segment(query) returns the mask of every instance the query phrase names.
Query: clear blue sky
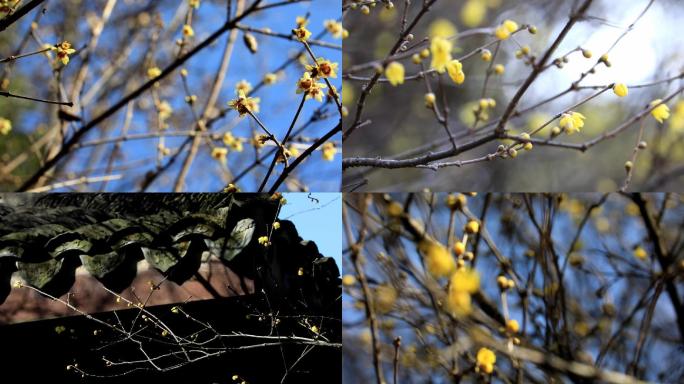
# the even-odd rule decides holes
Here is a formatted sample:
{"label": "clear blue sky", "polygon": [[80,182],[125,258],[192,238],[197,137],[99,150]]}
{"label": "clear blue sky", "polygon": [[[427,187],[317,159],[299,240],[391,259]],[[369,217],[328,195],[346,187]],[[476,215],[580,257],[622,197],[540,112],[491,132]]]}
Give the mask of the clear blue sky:
{"label": "clear blue sky", "polygon": [[[301,237],[306,240],[314,241],[323,255],[333,257],[341,271],[342,233],[342,224],[341,213],[342,193],[287,193],[283,195],[288,202],[281,210],[280,219],[287,219],[294,222]],[[311,198],[319,200],[317,202]]]}

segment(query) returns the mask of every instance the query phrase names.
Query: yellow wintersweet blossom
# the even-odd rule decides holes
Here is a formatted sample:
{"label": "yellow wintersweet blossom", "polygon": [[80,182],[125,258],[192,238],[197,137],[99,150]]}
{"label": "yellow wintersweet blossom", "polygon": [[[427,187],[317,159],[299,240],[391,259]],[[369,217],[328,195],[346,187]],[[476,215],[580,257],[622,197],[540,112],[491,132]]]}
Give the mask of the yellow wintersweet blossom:
{"label": "yellow wintersweet blossom", "polygon": [[375,310],[381,313],[386,313],[390,311],[393,307],[398,297],[398,294],[396,290],[392,285],[383,284],[378,286],[375,290],[375,300],[374,302],[375,306]]}
{"label": "yellow wintersweet blossom", "polygon": [[394,86],[404,83],[404,79],[405,71],[403,64],[395,61],[388,64],[385,69],[385,75],[390,83]]}
{"label": "yellow wintersweet blossom", "polygon": [[271,244],[269,240],[268,236],[260,236],[258,239],[258,243],[266,247],[270,245]]}
{"label": "yellow wintersweet blossom", "polygon": [[508,19],[504,21],[502,25],[511,33],[512,33],[518,30],[519,27],[517,23],[516,22],[509,19]]}
{"label": "yellow wintersweet blossom", "polygon": [[445,277],[451,274],[456,269],[456,264],[454,259],[444,245],[434,240],[426,238],[423,238],[418,245],[419,250],[423,256],[427,270],[432,276],[436,278]]}
{"label": "yellow wintersweet blossom", "polygon": [[663,101],[661,99],[657,99],[649,103],[651,107],[658,105],[651,111],[651,115],[660,123],[662,123],[670,117],[670,111],[669,107],[665,104],[659,104]]}
{"label": "yellow wintersweet blossom", "polygon": [[518,333],[520,328],[520,326],[517,320],[513,319],[509,319],[506,323],[506,329],[509,333],[514,334]]}
{"label": "yellow wintersweet blossom", "polygon": [[253,88],[251,84],[251,83],[246,80],[243,79],[236,83],[235,88],[236,92],[239,92],[241,89],[246,95],[250,93]]}
{"label": "yellow wintersweet blossom", "polygon": [[185,37],[192,37],[194,36],[194,32],[193,27],[187,24],[183,26],[182,32]]}
{"label": "yellow wintersweet blossom", "polygon": [[321,146],[322,156],[324,160],[328,161],[332,161],[334,159],[336,152],[337,154],[337,149],[334,144],[334,143],[330,142],[326,142]]}
{"label": "yellow wintersweet blossom", "polygon": [[628,92],[628,87],[623,83],[616,83],[613,88],[614,93],[619,97],[623,97],[627,96]]}
{"label": "yellow wintersweet blossom", "polygon": [[301,42],[305,42],[310,38],[311,34],[311,32],[303,26],[299,26],[301,27],[292,30],[292,32],[296,39]]}
{"label": "yellow wintersweet blossom", "polygon": [[424,95],[424,99],[425,105],[427,108],[434,108],[434,104],[436,101],[436,96],[434,93],[430,92]]}
{"label": "yellow wintersweet blossom", "polygon": [[314,78],[336,78],[337,76],[338,63],[327,60],[323,58],[317,58],[316,64],[312,65],[306,65],[305,69],[310,72],[311,76]]}
{"label": "yellow wintersweet blossom", "polygon": [[465,75],[462,69],[462,63],[458,60],[452,60],[447,64],[446,68],[449,75],[452,80],[457,84],[462,84],[465,79]]}
{"label": "yellow wintersweet blossom", "polygon": [[460,256],[464,254],[466,249],[466,245],[462,242],[460,241],[456,241],[453,247],[454,253],[458,256]]}
{"label": "yellow wintersweet blossom", "polygon": [[481,59],[486,62],[487,62],[491,61],[492,57],[492,55],[491,51],[487,49],[483,49],[481,55]]}
{"label": "yellow wintersweet blossom", "polygon": [[504,65],[500,64],[496,64],[493,69],[495,74],[500,75],[504,73],[505,72],[505,68]]}
{"label": "yellow wintersweet blossom", "polygon": [[323,96],[324,92],[321,90],[327,87],[324,83],[317,83],[311,76],[309,72],[304,72],[303,76],[297,81],[297,85],[296,94],[305,93],[305,98],[308,99],[313,98],[320,102],[322,101]]}
{"label": "yellow wintersweet blossom", "polygon": [[165,120],[169,118],[172,114],[173,113],[173,109],[170,104],[166,101],[161,101],[158,106],[158,115],[161,120]]}
{"label": "yellow wintersweet blossom", "polygon": [[465,226],[465,232],[469,234],[475,234],[479,232],[479,224],[478,222],[474,220],[470,220]]}
{"label": "yellow wintersweet blossom", "polygon": [[9,133],[12,129],[12,125],[10,120],[6,119],[7,118],[0,117],[0,135],[8,135]]}
{"label": "yellow wintersweet blossom", "polygon": [[432,57],[431,67],[439,73],[444,73],[446,69],[447,64],[449,64],[452,60],[451,52],[453,47],[451,41],[441,37],[436,37],[432,39],[430,49]]}
{"label": "yellow wintersweet blossom", "polygon": [[569,136],[579,131],[584,126],[584,122],[585,116],[578,112],[570,112],[562,114],[559,123],[560,127],[564,129]]}
{"label": "yellow wintersweet blossom", "polygon": [[646,259],[648,255],[646,251],[643,247],[639,246],[637,246],[633,251],[634,256],[639,259],[641,260],[645,260]]}
{"label": "yellow wintersweet blossom", "polygon": [[259,113],[259,108],[260,98],[256,97],[247,97],[243,90],[238,90],[238,94],[237,98],[230,101],[228,103],[229,106],[237,111],[241,117],[249,113],[250,112],[255,113]]}
{"label": "yellow wintersweet blossom", "polygon": [[7,0],[0,0],[0,12],[8,14],[13,11],[14,7],[19,4],[17,1]]}
{"label": "yellow wintersweet blossom", "polygon": [[267,85],[273,84],[277,81],[278,77],[277,74],[273,73],[266,73],[263,78],[263,83]]}
{"label": "yellow wintersweet blossom", "polygon": [[446,19],[442,18],[434,21],[430,24],[429,29],[429,35],[432,40],[437,37],[446,38],[454,37],[459,32],[452,22]]}
{"label": "yellow wintersweet blossom", "polygon": [[497,38],[501,40],[505,40],[509,38],[512,33],[518,30],[518,24],[511,20],[505,20],[501,25],[496,28],[494,33]]}
{"label": "yellow wintersweet blossom", "polygon": [[228,154],[228,149],[223,147],[214,147],[212,150],[211,154],[212,158],[213,158],[222,162],[225,162],[227,154]]}
{"label": "yellow wintersweet blossom", "polygon": [[200,0],[188,0],[189,5],[191,8],[198,9],[200,5]]}
{"label": "yellow wintersweet blossom", "polygon": [[677,102],[674,108],[674,112],[671,119],[670,124],[671,129],[675,132],[684,132],[684,99]]}
{"label": "yellow wintersweet blossom", "polygon": [[474,270],[463,267],[458,269],[451,275],[448,291],[446,303],[448,309],[453,314],[457,316],[468,316],[472,311],[472,300],[471,295],[479,290],[480,284],[479,274]]}
{"label": "yellow wintersweet blossom", "polygon": [[344,29],[342,23],[335,21],[337,20],[331,19],[329,19],[324,21],[324,25],[327,31],[335,38],[342,38]]}
{"label": "yellow wintersweet blossom", "polygon": [[461,20],[466,27],[473,28],[479,26],[483,21],[486,16],[487,10],[485,2],[482,0],[468,0],[463,6],[461,10]]}
{"label": "yellow wintersweet blossom", "polygon": [[501,40],[505,40],[509,38],[510,37],[510,33],[505,26],[501,25],[495,29],[495,33],[494,33],[497,38]]}
{"label": "yellow wintersweet blossom", "polygon": [[347,274],[342,277],[342,284],[345,286],[351,286],[355,284],[356,283],[356,279],[353,275],[349,274]]}
{"label": "yellow wintersweet blossom", "polygon": [[68,64],[70,60],[69,55],[75,53],[76,51],[75,50],[71,48],[71,44],[67,41],[63,41],[63,42],[55,46],[54,49],[56,49],[57,53],[57,57],[61,62],[64,66]]}
{"label": "yellow wintersweet blossom", "polygon": [[226,132],[223,136],[222,140],[224,144],[237,152],[242,152],[243,150],[243,139],[234,137],[234,135],[230,132]]}
{"label": "yellow wintersweet blossom", "polygon": [[289,152],[291,157],[298,157],[300,154],[300,152],[298,148],[294,145],[290,145],[287,149]]}
{"label": "yellow wintersweet blossom", "polygon": [[496,356],[493,351],[487,348],[482,347],[484,348],[480,348],[476,356],[477,363],[476,370],[489,374],[493,373],[494,367],[496,360]]}
{"label": "yellow wintersweet blossom", "polygon": [[147,70],[147,75],[149,79],[152,79],[158,77],[162,72],[160,68],[156,67],[152,67]]}
{"label": "yellow wintersweet blossom", "polygon": [[309,21],[307,17],[303,16],[297,16],[295,20],[297,27],[305,27],[308,25]]}

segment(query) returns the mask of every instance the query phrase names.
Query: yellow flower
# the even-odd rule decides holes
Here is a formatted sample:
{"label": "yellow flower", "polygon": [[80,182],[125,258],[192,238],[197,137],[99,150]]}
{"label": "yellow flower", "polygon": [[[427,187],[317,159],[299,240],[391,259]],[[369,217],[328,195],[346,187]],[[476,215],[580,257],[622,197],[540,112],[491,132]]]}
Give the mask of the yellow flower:
{"label": "yellow flower", "polygon": [[449,289],[461,292],[465,292],[469,294],[474,294],[479,290],[480,284],[480,278],[478,272],[475,270],[467,268],[458,269],[451,277]]}
{"label": "yellow flower", "polygon": [[258,243],[266,247],[270,245],[270,242],[268,236],[262,236],[258,238]]}
{"label": "yellow flower", "polygon": [[479,224],[478,222],[474,220],[470,220],[465,226],[465,232],[469,234],[474,234],[478,232],[479,230]]}
{"label": "yellow flower", "polygon": [[509,19],[508,19],[504,21],[502,25],[508,30],[508,32],[512,33],[518,30],[519,27],[517,23],[516,22]]}
{"label": "yellow flower", "polygon": [[375,290],[375,309],[380,313],[386,313],[390,311],[394,305],[398,297],[398,294],[395,288],[390,285],[384,284],[378,286]]}
{"label": "yellow flower", "polygon": [[256,97],[246,97],[244,91],[238,89],[238,97],[235,99],[228,102],[228,105],[237,111],[241,117],[250,112],[255,113],[259,113],[259,108],[260,98]]}
{"label": "yellow flower", "polygon": [[641,260],[645,260],[646,259],[648,255],[646,251],[643,247],[639,246],[638,246],[634,249],[633,253],[635,257]]}
{"label": "yellow flower", "polygon": [[385,69],[385,75],[390,83],[394,86],[404,83],[404,77],[405,73],[404,66],[400,63],[395,61],[388,64]]}
{"label": "yellow flower", "polygon": [[430,24],[429,31],[429,35],[431,39],[438,38],[447,38],[456,36],[457,32],[457,29],[452,22],[446,19],[442,18],[436,20]]}
{"label": "yellow flower", "polygon": [[236,83],[235,88],[236,92],[239,92],[241,89],[246,95],[250,93],[253,88],[252,87],[251,83],[243,79]]}
{"label": "yellow flower", "polygon": [[349,274],[347,274],[342,277],[342,284],[345,286],[351,286],[355,284],[356,283],[356,279],[353,275]]}
{"label": "yellow flower", "polygon": [[314,65],[306,65],[305,69],[310,72],[313,78],[336,78],[337,76],[338,63],[334,63],[330,61],[323,58],[318,58]]}
{"label": "yellow flower", "polygon": [[334,144],[335,143],[329,142],[327,142],[323,144],[321,148],[322,154],[323,159],[327,161],[331,161],[334,159],[336,152],[337,154],[337,149]]}
{"label": "yellow flower", "polygon": [[684,131],[684,99],[677,102],[674,108],[674,112],[670,124],[671,129],[675,132],[680,132]]}
{"label": "yellow flower", "polygon": [[273,223],[273,228],[274,230],[278,230],[280,227],[280,222],[277,221]]}
{"label": "yellow flower", "polygon": [[250,141],[251,145],[258,149],[264,146],[264,143],[269,140],[269,136],[262,134],[255,134],[251,139]]}
{"label": "yellow flower", "polygon": [[484,348],[480,348],[476,356],[477,364],[476,370],[489,374],[493,372],[495,361],[496,363],[496,356],[493,351],[487,348],[482,347]]}
{"label": "yellow flower", "polygon": [[173,112],[173,109],[170,104],[166,101],[161,101],[158,106],[158,115],[160,119],[161,120],[165,120],[169,118]]}
{"label": "yellow flower", "polygon": [[520,328],[518,321],[514,319],[509,319],[506,323],[506,328],[509,333],[514,334],[518,333]]}
{"label": "yellow flower", "polygon": [[468,316],[472,311],[472,300],[471,295],[479,290],[480,281],[479,280],[479,274],[474,270],[466,268],[459,268],[451,277],[447,296],[446,305],[451,312],[453,314],[457,316]]}
{"label": "yellow flower", "polygon": [[162,72],[160,68],[156,67],[152,67],[147,70],[147,75],[149,79],[152,79],[158,77]]}
{"label": "yellow flower", "polygon": [[446,203],[448,207],[452,210],[462,209],[467,203],[467,199],[465,195],[461,193],[456,193],[458,194],[449,194],[446,199]]}
{"label": "yellow flower", "polygon": [[71,48],[71,44],[67,41],[63,41],[63,42],[57,45],[56,45],[55,49],[57,50],[57,58],[61,61],[63,65],[67,65],[70,60],[68,55],[72,54],[76,52],[75,50]]}
{"label": "yellow flower", "polygon": [[387,208],[388,214],[391,217],[399,217],[404,214],[404,210],[403,205],[396,201],[391,201],[393,202],[390,202]]}
{"label": "yellow flower", "polygon": [[194,32],[193,27],[187,24],[183,26],[183,28],[182,32],[185,37],[192,37],[194,36]]}
{"label": "yellow flower", "polygon": [[277,80],[277,74],[273,73],[266,73],[263,78],[263,83],[267,85],[274,84]]}
{"label": "yellow flower", "polygon": [[505,40],[509,38],[510,37],[510,33],[507,28],[503,25],[499,25],[495,30],[495,33],[494,33],[497,38],[501,40]]}
{"label": "yellow flower", "polygon": [[464,254],[466,249],[466,247],[464,243],[460,241],[456,241],[453,247],[454,253],[458,256],[460,256]]}
{"label": "yellow flower", "polygon": [[453,258],[445,246],[438,242],[424,237],[418,244],[418,248],[424,258],[427,271],[435,278],[445,277],[451,274],[456,269],[456,264]]}
{"label": "yellow flower", "polygon": [[436,100],[436,96],[434,93],[430,92],[424,95],[425,106],[428,108],[433,108]]}
{"label": "yellow flower", "polygon": [[446,67],[452,60],[451,52],[452,50],[452,45],[451,41],[441,37],[436,37],[432,39],[430,49],[432,57],[431,67],[439,73],[444,73]]}
{"label": "yellow flower", "polygon": [[487,10],[485,2],[482,0],[468,0],[463,6],[461,10],[461,19],[464,25],[470,28],[476,27],[480,25],[486,16]]}
{"label": "yellow flower", "polygon": [[[305,92],[306,96],[305,99],[315,98],[314,99],[322,103],[324,92],[321,90],[327,87],[327,85],[323,83],[318,83],[313,81],[305,91],[300,87],[303,77],[298,84],[298,90],[295,92],[300,93]],[[308,76],[308,72],[304,74]],[[306,85],[306,80],[304,80],[304,81]]]}
{"label": "yellow flower", "polygon": [[465,75],[462,69],[462,63],[458,60],[452,60],[446,66],[448,74],[454,83],[458,84],[462,84],[465,79]]}
{"label": "yellow flower", "polygon": [[336,21],[337,20],[330,19],[324,21],[324,25],[327,31],[335,38],[342,38],[344,29],[342,25],[343,24]]}
{"label": "yellow flower", "polygon": [[12,129],[12,125],[10,120],[6,119],[7,118],[0,117],[0,135],[8,135],[9,133]]}
{"label": "yellow flower", "polygon": [[7,0],[0,0],[0,12],[8,14],[13,11],[14,7],[19,4],[17,1]]}
{"label": "yellow flower", "polygon": [[198,9],[200,5],[200,0],[188,0],[189,6],[192,8]]}
{"label": "yellow flower", "polygon": [[287,149],[292,157],[296,157],[299,156],[300,153],[299,149],[295,146],[294,145],[290,145]]}
{"label": "yellow flower", "polygon": [[570,135],[580,131],[580,129],[584,126],[584,122],[585,116],[578,112],[570,112],[562,114],[559,123],[560,127],[562,128]]}
{"label": "yellow flower", "polygon": [[482,53],[481,54],[481,59],[486,62],[487,62],[491,61],[492,57],[492,55],[491,51],[487,49],[483,49]]}
{"label": "yellow flower", "polygon": [[243,150],[243,139],[238,138],[234,137],[232,133],[230,132],[226,132],[223,137],[222,139],[224,144],[237,152],[242,152]]}
{"label": "yellow flower", "polygon": [[500,64],[497,64],[494,66],[494,70],[495,74],[500,75],[504,73],[505,72],[505,68],[504,65]]}
{"label": "yellow flower", "polygon": [[309,21],[306,17],[302,16],[297,16],[295,20],[296,22],[297,27],[304,27],[308,25]]}
{"label": "yellow flower", "polygon": [[615,94],[619,97],[623,97],[627,96],[628,92],[628,88],[625,84],[621,83],[618,83],[614,85],[613,90]]}
{"label": "yellow flower", "polygon": [[304,73],[301,78],[297,81],[297,88],[296,93],[298,94],[304,92],[308,92],[309,89],[314,85],[315,81],[315,80],[311,78],[311,76],[309,72],[304,72]]}
{"label": "yellow flower", "polygon": [[213,158],[222,162],[225,162],[227,154],[228,154],[228,149],[223,147],[214,147],[212,150],[211,154],[212,158]]}
{"label": "yellow flower", "polygon": [[305,42],[310,38],[311,34],[311,32],[303,26],[299,26],[301,27],[292,30],[292,32],[296,39],[301,42]]}
{"label": "yellow flower", "polygon": [[651,111],[651,115],[660,123],[662,123],[670,117],[670,111],[669,107],[665,104],[659,104],[663,101],[660,99],[656,99],[650,103],[651,108],[657,105],[659,105]]}

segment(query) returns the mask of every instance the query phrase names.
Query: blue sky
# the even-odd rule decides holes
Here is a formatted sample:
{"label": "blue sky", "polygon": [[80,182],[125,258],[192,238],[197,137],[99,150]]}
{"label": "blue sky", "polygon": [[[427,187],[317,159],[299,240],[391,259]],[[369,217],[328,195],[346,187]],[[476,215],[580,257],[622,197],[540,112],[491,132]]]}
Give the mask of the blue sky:
{"label": "blue sky", "polygon": [[[279,219],[287,219],[294,222],[302,239],[315,241],[321,253],[325,256],[333,257],[341,270],[342,234],[342,224],[341,213],[342,195],[338,193],[287,193],[283,195],[288,202],[281,210]],[[311,198],[319,200],[317,202]]]}

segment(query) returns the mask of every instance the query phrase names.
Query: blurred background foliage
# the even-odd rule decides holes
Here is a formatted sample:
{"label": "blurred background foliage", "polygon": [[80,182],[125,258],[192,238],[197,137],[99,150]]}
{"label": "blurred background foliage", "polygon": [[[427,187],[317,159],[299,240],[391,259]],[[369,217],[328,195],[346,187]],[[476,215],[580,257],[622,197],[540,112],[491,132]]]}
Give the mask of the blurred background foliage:
{"label": "blurred background foliage", "polygon": [[[437,172],[427,169],[404,168],[395,170],[350,168],[344,172],[352,181],[361,171],[369,183],[360,189],[374,191],[420,190],[426,186],[434,190],[540,191],[613,191],[620,187],[625,177],[624,164],[629,158],[636,143],[638,124],[634,124],[630,129],[584,153],[574,150],[538,146],[516,158],[441,169]],[[547,49],[565,24],[576,1],[508,0],[466,0],[462,1],[437,1],[412,32],[416,43],[439,30],[463,34],[473,29],[497,27],[505,18],[536,26],[538,31],[535,35],[524,31],[503,42],[494,63],[506,65],[504,75],[490,77],[485,96],[495,98],[497,105],[489,114],[489,122],[501,116],[508,102],[532,69],[514,54],[526,44],[537,57]],[[408,81],[396,88],[386,83],[377,84],[367,99],[362,120],[370,120],[371,124],[357,130],[344,144],[344,157],[390,157],[443,138],[445,149],[448,141],[442,126],[435,120],[433,112],[424,106],[425,85],[422,79]],[[684,11],[682,1],[655,1],[644,16],[610,54],[611,67],[599,66],[596,72],[583,81],[581,85],[603,85],[620,82],[630,85],[646,83],[676,76],[683,72],[684,44],[681,39],[672,38],[679,30]],[[565,90],[604,53],[649,4],[649,0],[594,0],[587,13],[588,17],[576,24],[556,51],[554,58],[580,46],[593,52],[593,59],[584,58],[580,52],[572,53],[562,68],[552,67],[539,77],[522,98],[519,109],[528,107]],[[680,95],[668,103],[673,117],[661,126],[648,117],[644,138],[650,146],[639,154],[631,187],[635,190],[678,190],[684,183],[684,100]],[[392,10],[380,4],[370,8],[369,16],[355,10],[348,10],[343,21],[351,36],[344,42],[344,68],[384,58],[398,38],[404,1],[395,1]],[[632,90],[626,98],[618,98],[610,91],[576,109],[586,116],[586,125],[578,135],[558,138],[571,143],[584,142],[609,130],[639,112],[652,100],[662,98],[682,85],[681,77],[678,81]],[[456,134],[464,132],[473,122],[472,108],[480,98],[488,64],[476,55],[462,62],[466,81],[457,86],[447,78],[442,89],[447,94],[451,130]],[[596,91],[573,92],[512,120],[507,126],[513,134],[532,130],[556,114]],[[454,59],[495,39],[489,34],[476,34],[454,40]],[[351,112],[345,120],[349,125],[353,119],[357,99],[365,82],[346,78],[344,82],[344,102]],[[500,142],[492,142],[477,149],[447,160],[470,159],[494,152]],[[407,76],[417,73],[420,67],[412,63],[410,57],[403,60]],[[408,13],[410,22],[423,3],[414,1]],[[442,90],[433,79],[432,87],[440,104]],[[546,138],[556,122],[540,132],[540,138]],[[357,75],[371,76],[372,70]]]}

